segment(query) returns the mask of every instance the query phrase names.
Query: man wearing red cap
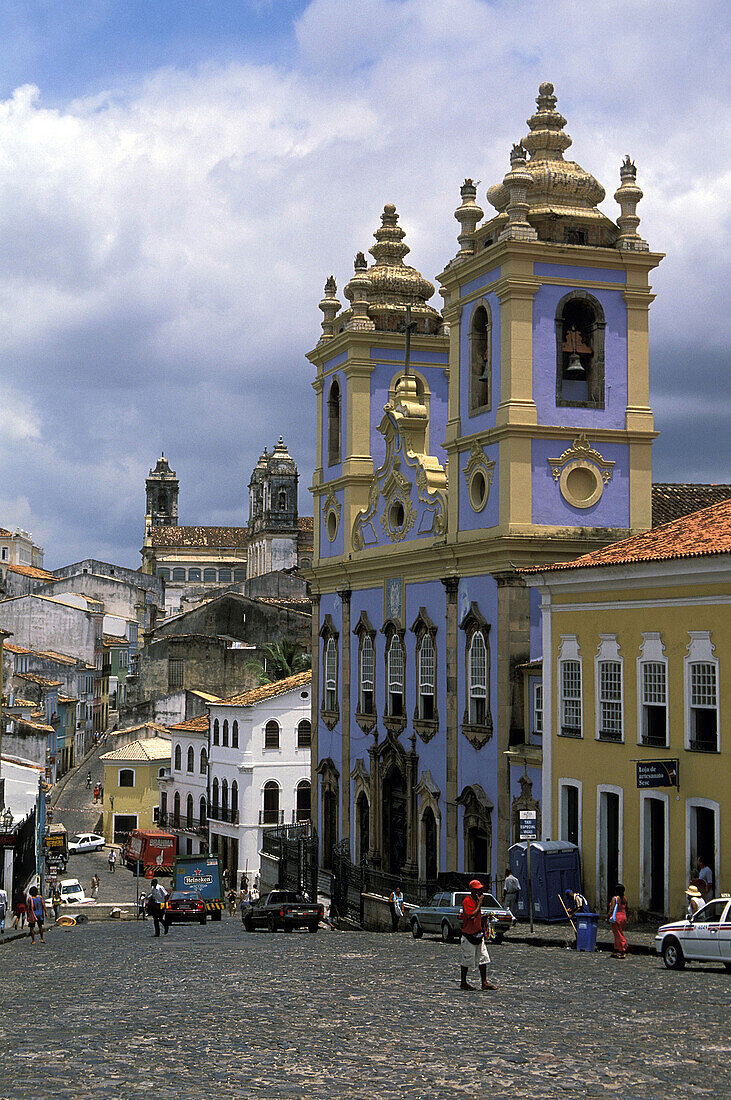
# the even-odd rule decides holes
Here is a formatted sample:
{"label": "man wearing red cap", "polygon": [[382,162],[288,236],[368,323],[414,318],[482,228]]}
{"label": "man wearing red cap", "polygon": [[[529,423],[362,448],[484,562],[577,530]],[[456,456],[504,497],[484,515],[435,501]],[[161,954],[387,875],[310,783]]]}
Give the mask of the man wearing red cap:
{"label": "man wearing red cap", "polygon": [[489,990],[497,988],[487,980],[487,969],[490,959],[485,944],[482,909],[484,888],[479,880],[473,879],[469,884],[471,893],[464,900],[460,914],[462,926],[462,936],[460,948],[461,980],[460,988],[466,990],[476,988],[467,982],[468,971],[473,965],[479,969],[482,990]]}

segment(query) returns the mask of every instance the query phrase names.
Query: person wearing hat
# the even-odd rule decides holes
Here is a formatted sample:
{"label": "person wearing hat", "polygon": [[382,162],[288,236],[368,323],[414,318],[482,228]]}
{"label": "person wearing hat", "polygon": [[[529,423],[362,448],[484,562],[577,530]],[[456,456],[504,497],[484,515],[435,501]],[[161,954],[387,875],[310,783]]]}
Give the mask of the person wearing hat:
{"label": "person wearing hat", "polygon": [[497,988],[487,980],[487,967],[490,961],[485,943],[482,908],[485,888],[479,880],[475,879],[469,882],[470,894],[464,899],[460,913],[462,928],[462,935],[460,947],[460,958],[461,978],[460,989],[467,990],[476,988],[466,981],[469,970],[474,966],[479,970],[482,990],[489,990]]}
{"label": "person wearing hat", "polygon": [[696,885],[690,885],[685,892],[688,899],[687,919],[691,920],[702,906],[704,902],[700,891]]}
{"label": "person wearing hat", "polygon": [[[570,920],[576,913],[588,911],[589,907],[586,898],[577,891],[569,889],[564,891],[564,906]],[[570,949],[577,947],[577,935],[575,927],[573,943],[568,939],[565,946]]]}

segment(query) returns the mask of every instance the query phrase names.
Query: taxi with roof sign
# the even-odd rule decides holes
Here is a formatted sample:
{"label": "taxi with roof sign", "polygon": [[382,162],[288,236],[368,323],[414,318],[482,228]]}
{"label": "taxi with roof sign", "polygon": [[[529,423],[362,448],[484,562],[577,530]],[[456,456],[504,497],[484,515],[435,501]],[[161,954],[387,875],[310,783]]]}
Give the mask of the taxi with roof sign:
{"label": "taxi with roof sign", "polygon": [[681,970],[687,961],[693,961],[723,963],[727,971],[731,971],[731,895],[725,894],[708,902],[691,917],[659,927],[655,940],[656,950],[662,957],[667,968]]}

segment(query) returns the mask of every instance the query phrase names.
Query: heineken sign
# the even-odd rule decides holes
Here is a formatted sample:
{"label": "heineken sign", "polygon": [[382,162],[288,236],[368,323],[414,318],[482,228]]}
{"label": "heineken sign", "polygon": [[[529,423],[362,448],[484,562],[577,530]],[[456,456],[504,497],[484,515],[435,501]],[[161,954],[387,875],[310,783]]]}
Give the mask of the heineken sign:
{"label": "heineken sign", "polygon": [[679,789],[679,758],[659,761],[648,760],[637,761],[637,788],[675,787]]}

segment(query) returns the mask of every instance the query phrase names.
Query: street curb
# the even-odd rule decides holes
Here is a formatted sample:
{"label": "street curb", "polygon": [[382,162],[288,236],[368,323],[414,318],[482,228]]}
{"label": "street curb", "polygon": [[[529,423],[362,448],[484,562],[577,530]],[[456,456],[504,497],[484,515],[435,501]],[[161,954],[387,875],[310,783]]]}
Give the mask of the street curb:
{"label": "street curb", "polygon": [[[560,940],[543,936],[518,936],[510,934],[505,937],[504,943],[517,943],[542,947],[553,947],[565,949],[565,943]],[[647,956],[652,956],[656,954],[654,947],[648,945],[628,943],[627,954]],[[596,952],[611,952],[614,944],[597,941]]]}

